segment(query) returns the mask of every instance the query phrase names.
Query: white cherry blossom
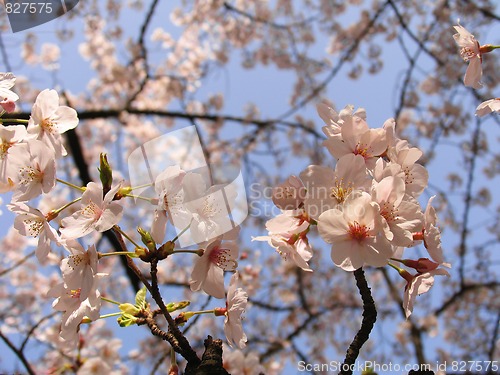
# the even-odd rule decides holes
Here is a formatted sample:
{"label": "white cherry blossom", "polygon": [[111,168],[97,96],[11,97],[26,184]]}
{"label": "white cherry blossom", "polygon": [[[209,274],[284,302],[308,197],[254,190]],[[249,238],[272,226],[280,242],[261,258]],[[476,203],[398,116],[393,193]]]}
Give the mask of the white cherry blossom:
{"label": "white cherry blossom", "polygon": [[80,289],[81,298],[85,299],[89,296],[94,280],[94,278],[97,273],[97,268],[98,256],[95,245],[90,245],[86,251],[76,240],[67,240],[62,242],[64,246],[70,253],[70,255],[62,260],[61,265],[61,269],[64,282],[69,289],[74,290]]}
{"label": "white cherry blossom", "polygon": [[485,101],[478,105],[475,112],[476,116],[481,117],[493,112],[500,112],[500,98],[496,98]]}
{"label": "white cherry blossom", "polygon": [[71,129],[74,129],[78,124],[78,118],[75,110],[67,106],[59,106],[59,97],[56,91],[45,89],[37,97],[32,109],[30,118],[28,124],[28,133],[36,139],[40,140],[53,149],[57,158],[68,155],[63,145],[61,134]]}
{"label": "white cherry blossom", "polygon": [[331,255],[333,262],[341,268],[347,271],[353,271],[365,265],[380,267],[386,265],[393,252],[390,242],[380,233],[377,227],[378,205],[372,201],[371,197],[367,192],[362,192],[357,196],[353,195],[347,198],[343,205],[343,210],[333,209],[326,211],[318,218],[318,232],[326,242],[332,244]]}
{"label": "white cherry blossom", "polygon": [[414,302],[417,296],[422,294],[428,292],[434,283],[434,275],[441,275],[450,276],[448,272],[445,269],[439,268],[437,269],[431,270],[425,273],[419,273],[408,278],[404,296],[403,306],[407,318],[411,315],[413,310]]}
{"label": "white cherry blossom", "polygon": [[232,275],[228,290],[226,306],[226,316],[224,324],[224,332],[226,336],[228,344],[232,347],[236,346],[241,349],[242,349],[246,346],[247,338],[246,334],[244,333],[241,321],[241,317],[246,307],[248,300],[248,294],[240,288],[237,288],[237,283],[239,276],[237,272]]}
{"label": "white cherry blossom", "polygon": [[46,146],[43,142],[36,140],[30,140],[28,143],[28,152],[21,155],[13,162],[13,166],[15,166],[17,173],[14,177],[16,188],[13,197],[13,201],[26,201],[35,198],[43,193],[46,194],[52,190],[56,183],[56,162],[55,155],[52,149]]}
{"label": "white cherry blossom", "polygon": [[18,202],[8,205],[9,210],[17,214],[16,218],[14,220],[14,227],[22,236],[38,237],[38,245],[35,251],[35,255],[40,262],[44,262],[46,259],[51,249],[51,241],[59,245],[60,239],[55,229],[50,226],[44,214],[37,209],[28,206],[24,203]]}
{"label": "white cherry blossom", "polygon": [[97,288],[99,279],[105,275],[101,274],[97,274],[94,280],[87,297],[82,296],[81,289],[71,289],[65,283],[60,283],[51,288],[46,295],[49,297],[56,298],[52,305],[55,310],[63,312],[60,336],[66,342],[73,344],[77,343],[79,326],[85,316],[93,321],[98,319],[100,315],[101,299],[101,294]]}
{"label": "white cherry blossom", "polygon": [[270,220],[266,224],[266,228],[269,232],[269,236],[261,236],[253,237],[251,241],[267,241],[271,247],[275,248],[285,261],[291,260],[299,267],[305,271],[313,271],[307,262],[312,258],[313,252],[306,236],[310,224],[306,219],[307,217],[302,210],[288,210]]}
{"label": "white cherry blossom", "polygon": [[225,294],[224,285],[224,270],[235,270],[237,265],[237,260],[239,251],[236,243],[232,241],[226,241],[222,244],[222,236],[219,236],[207,245],[202,256],[197,259],[191,275],[190,284],[191,291],[197,291],[202,290],[216,298],[224,298]]}
{"label": "white cherry blossom", "polygon": [[335,167],[335,171],[327,167],[315,165],[311,165],[304,170],[300,175],[301,180],[305,183],[307,191],[304,201],[304,209],[310,217],[317,219],[321,214],[327,210],[335,208],[340,204],[356,189],[368,190],[370,184],[370,180],[367,171],[364,158],[360,155],[346,154],[340,158]]}
{"label": "white cherry blossom", "polygon": [[0,193],[4,193],[13,189],[15,185],[14,181],[17,173],[15,161],[23,157],[27,152],[27,145],[24,141],[26,140],[27,136],[26,128],[22,125],[10,126],[6,127],[0,123]]}
{"label": "white cherry blossom", "polygon": [[16,102],[20,97],[10,89],[15,85],[16,77],[12,73],[8,72],[9,73],[0,73],[0,103]]}
{"label": "white cherry blossom", "polygon": [[182,185],[183,179],[186,174],[179,166],[173,166],[165,168],[167,169],[158,175],[155,181],[155,190],[158,196],[158,204],[154,216],[151,232],[152,237],[156,243],[160,243],[164,240],[168,218],[174,222],[179,220],[180,216],[184,215],[184,222],[190,219],[191,215],[182,204],[184,200],[184,193],[182,189]]}
{"label": "white cherry blossom", "polygon": [[482,84],[481,82],[482,74],[482,55],[480,49],[480,44],[470,32],[458,23],[454,28],[457,32],[453,37],[455,41],[460,48],[460,54],[464,61],[469,63],[463,80],[465,85],[477,89],[481,88]]}
{"label": "white cherry blossom", "polygon": [[61,234],[64,239],[72,239],[82,237],[94,231],[103,232],[110,229],[120,221],[123,214],[123,207],[117,202],[112,200],[122,185],[118,184],[113,188],[103,197],[103,188],[96,183],[90,182],[87,186],[85,191],[82,196],[81,203],[81,209],[73,214],[73,215],[62,220],[62,226],[60,230]]}

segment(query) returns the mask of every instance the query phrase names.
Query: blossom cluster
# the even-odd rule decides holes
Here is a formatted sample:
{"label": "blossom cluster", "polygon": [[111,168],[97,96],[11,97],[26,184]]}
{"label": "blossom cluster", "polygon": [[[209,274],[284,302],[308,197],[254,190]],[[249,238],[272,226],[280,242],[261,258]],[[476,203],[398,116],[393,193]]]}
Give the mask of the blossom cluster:
{"label": "blossom cluster", "polygon": [[[224,270],[235,271],[237,267],[238,247],[236,243],[237,227],[227,234],[228,211],[222,205],[234,202],[237,192],[221,185],[208,186],[202,174],[183,171],[177,166],[170,166],[157,176],[153,185],[157,196],[149,200],[156,208],[153,215],[150,236],[154,247],[141,248],[131,239],[135,247],[135,252],[100,253],[94,244],[84,248],[78,240],[84,237],[96,239],[95,235],[113,229],[130,238],[117,227],[124,214],[123,200],[129,196],[134,187],[125,186],[124,180],[114,185],[110,168],[105,157],[101,158],[101,184],[91,181],[83,188],[59,179],[56,175],[59,160],[67,154],[62,137],[63,133],[76,127],[79,121],[75,109],[59,105],[59,96],[55,90],[45,90],[40,92],[33,106],[29,120],[9,119],[0,119],[0,188],[2,193],[12,191],[12,199],[7,208],[15,214],[14,227],[21,235],[38,238],[38,244],[35,251],[38,261],[43,264],[55,259],[50,255],[53,245],[64,248],[65,255],[60,263],[62,280],[51,288],[46,295],[55,299],[52,308],[62,312],[60,336],[66,350],[76,349],[79,339],[79,330],[81,322],[91,322],[100,318],[100,310],[103,299],[99,286],[106,274],[98,272],[98,262],[101,257],[115,255],[141,258],[150,250],[156,250],[156,244],[173,244],[165,257],[176,251],[174,241],[165,241],[168,220],[182,232],[188,231],[200,248],[191,252],[199,255],[192,272],[190,283],[192,291],[203,291],[217,298],[226,298],[224,283]],[[248,300],[246,292],[236,286],[239,276],[236,271],[230,283],[225,307],[212,311],[216,315],[225,315],[224,331],[231,346],[245,347],[247,339],[240,321]],[[48,212],[36,207],[40,197],[49,194],[58,182],[71,187],[78,192],[76,199]],[[0,104],[3,109],[1,115],[15,111],[15,101],[20,98],[10,90],[16,81],[12,73],[0,74]],[[54,226],[55,219],[61,215],[62,219]],[[68,207],[79,207],[68,212]],[[15,126],[9,123],[22,123]]]}
{"label": "blossom cluster", "polygon": [[[433,282],[433,275],[449,275],[443,267],[450,267],[444,261],[436,214],[431,204],[434,197],[430,198],[425,209],[421,207],[418,200],[428,183],[428,171],[418,162],[423,152],[397,137],[395,120],[389,118],[381,128],[372,129],[367,125],[365,110],[348,105],[338,114],[329,104],[321,103],[316,109],[325,123],[323,131],[327,138],[323,144],[336,161],[335,168],[312,164],[300,173],[300,177],[292,176],[273,190],[273,201],[282,210],[281,214],[265,223],[269,235],[257,237],[253,240],[266,241],[280,253],[286,260],[290,259],[299,267],[306,271],[313,271],[308,263],[314,254],[307,236],[313,226],[317,226],[319,234],[324,241],[331,245],[331,257],[335,265],[346,271],[352,271],[365,266],[381,267],[389,265],[396,269],[407,281],[404,304],[407,317],[412,313],[415,296],[428,291]],[[403,258],[404,249],[413,247],[422,242],[429,256],[416,260]],[[396,265],[399,263],[417,271],[412,274]]]}
{"label": "blossom cluster", "polygon": [[[483,55],[492,51],[500,47],[489,44],[481,45],[471,33],[459,23],[454,27],[457,32],[453,37],[456,43],[460,48],[460,55],[468,65],[463,81],[465,86],[471,87],[475,89],[480,89],[483,85],[481,81],[483,73],[482,65]],[[481,117],[493,112],[500,113],[500,98],[493,98],[480,103],[476,109],[476,116]]]}

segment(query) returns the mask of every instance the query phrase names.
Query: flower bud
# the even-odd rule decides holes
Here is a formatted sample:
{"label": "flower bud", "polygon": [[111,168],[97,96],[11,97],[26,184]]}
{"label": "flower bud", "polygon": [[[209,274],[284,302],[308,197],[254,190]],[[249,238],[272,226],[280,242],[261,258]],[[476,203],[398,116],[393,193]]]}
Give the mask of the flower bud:
{"label": "flower bud", "polygon": [[151,235],[150,232],[149,232],[145,230],[138,226],[137,230],[140,235],[141,235],[141,239],[143,243],[147,248],[150,252],[156,252],[156,244]]}
{"label": "flower bud", "polygon": [[437,268],[439,265],[438,263],[434,262],[427,258],[421,258],[417,260],[413,260],[407,259],[401,261],[401,262],[408,267],[414,268],[417,272],[422,273],[428,272]]}
{"label": "flower bud", "polygon": [[175,243],[171,241],[167,241],[167,242],[160,246],[158,250],[158,254],[157,256],[159,261],[166,258],[173,253],[175,247]]}
{"label": "flower bud", "polygon": [[101,152],[100,157],[100,168],[98,169],[100,173],[100,179],[102,183],[103,189],[103,194],[106,194],[111,188],[113,178],[112,175],[112,170],[109,164],[107,159],[107,155]]}

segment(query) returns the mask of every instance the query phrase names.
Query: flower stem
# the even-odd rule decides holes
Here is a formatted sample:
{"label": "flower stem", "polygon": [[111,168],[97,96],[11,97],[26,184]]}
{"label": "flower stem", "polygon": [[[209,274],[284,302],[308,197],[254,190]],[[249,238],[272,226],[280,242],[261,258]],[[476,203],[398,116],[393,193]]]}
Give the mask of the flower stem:
{"label": "flower stem", "polygon": [[78,190],[82,192],[83,192],[87,189],[84,187],[80,187],[66,181],[62,180],[58,178],[56,178],[57,181],[63,184]]}
{"label": "flower stem", "polygon": [[3,123],[7,121],[10,122],[15,122],[21,124],[28,124],[29,120],[23,119],[4,118],[3,118],[1,120],[0,118],[0,123]]}
{"label": "flower stem", "polygon": [[187,227],[182,230],[171,242],[174,242],[188,230],[191,224],[191,222]]}
{"label": "flower stem", "polygon": [[113,304],[120,305],[121,303],[108,298],[104,297],[101,296],[101,298],[102,300]]}
{"label": "flower stem", "polygon": [[123,232],[119,226],[115,225],[113,228],[116,230],[123,236],[133,244],[136,248],[141,247],[140,245],[139,245],[130,237],[124,232]]}
{"label": "flower stem", "polygon": [[138,195],[130,194],[131,193],[123,195],[126,197],[129,197],[143,200],[149,202],[151,202],[153,198],[149,198]]}
{"label": "flower stem", "polygon": [[146,184],[133,187],[130,187],[130,190],[140,189],[141,188],[148,187],[153,185],[153,183],[150,183]]}
{"label": "flower stem", "polygon": [[54,218],[62,211],[68,207],[81,200],[82,197],[80,197],[68,203],[56,210],[53,210],[50,214],[54,216]]}
{"label": "flower stem", "polygon": [[118,252],[100,253],[98,253],[98,258],[100,259],[107,256],[122,255],[124,255],[129,256],[134,254],[133,252],[125,251],[118,251]]}
{"label": "flower stem", "polygon": [[198,255],[199,254],[199,250],[175,250],[170,254],[181,253],[189,253]]}

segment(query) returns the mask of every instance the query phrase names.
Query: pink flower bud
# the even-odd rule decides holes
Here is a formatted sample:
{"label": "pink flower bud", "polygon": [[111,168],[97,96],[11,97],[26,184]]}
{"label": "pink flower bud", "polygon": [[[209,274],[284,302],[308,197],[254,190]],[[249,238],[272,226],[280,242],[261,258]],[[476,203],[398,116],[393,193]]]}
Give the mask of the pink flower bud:
{"label": "pink flower bud", "polygon": [[16,107],[15,103],[12,101],[7,101],[5,102],[0,102],[0,106],[2,107],[5,112],[10,113],[14,112],[14,111]]}
{"label": "pink flower bud", "polygon": [[428,272],[433,270],[437,268],[439,265],[438,263],[434,262],[427,258],[421,258],[417,260],[403,260],[402,263],[407,266],[415,269],[417,272],[422,273]]}

